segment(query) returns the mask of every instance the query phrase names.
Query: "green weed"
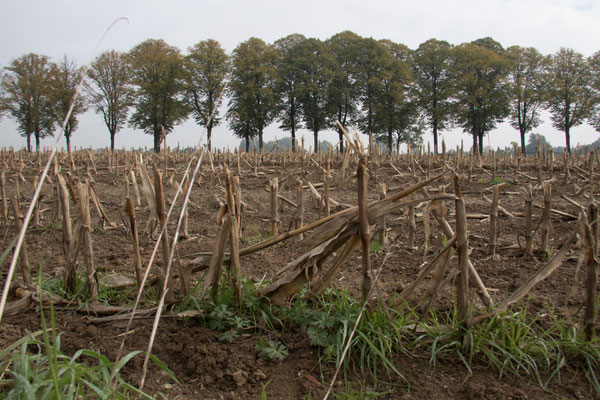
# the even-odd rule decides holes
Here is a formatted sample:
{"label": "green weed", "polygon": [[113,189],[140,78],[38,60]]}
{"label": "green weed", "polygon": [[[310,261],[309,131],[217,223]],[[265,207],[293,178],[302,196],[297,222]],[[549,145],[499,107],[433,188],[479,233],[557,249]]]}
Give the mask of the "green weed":
{"label": "green weed", "polygon": [[260,339],[255,346],[255,350],[258,352],[258,356],[266,360],[272,361],[275,360],[283,361],[288,355],[288,352],[286,348],[281,342],[272,340]]}

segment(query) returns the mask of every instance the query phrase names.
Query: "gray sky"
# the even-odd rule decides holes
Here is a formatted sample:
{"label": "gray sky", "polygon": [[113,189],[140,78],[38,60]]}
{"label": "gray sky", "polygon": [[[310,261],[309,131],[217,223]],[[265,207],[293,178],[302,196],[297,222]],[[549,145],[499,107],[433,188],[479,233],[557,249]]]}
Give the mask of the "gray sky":
{"label": "gray sky", "polygon": [[[56,61],[66,54],[82,65],[90,61],[97,43],[108,26],[119,17],[126,17],[130,21],[116,24],[100,45],[99,51],[110,50],[127,51],[145,39],[156,38],[178,47],[184,52],[196,42],[210,38],[218,40],[229,53],[240,43],[254,36],[269,43],[295,32],[324,40],[341,31],[350,30],[364,37],[385,38],[404,44],[413,49],[431,37],[457,44],[490,35],[505,47],[515,45],[535,47],[544,54],[554,53],[561,47],[570,47],[588,57],[600,49],[600,2],[596,0],[441,0],[432,1],[334,0],[253,0],[184,0],[120,1],[54,0],[50,1],[4,0],[0,6],[0,35],[3,39],[0,48],[0,66],[4,67],[13,59],[30,52],[44,54]],[[104,147],[110,143],[108,133],[99,115],[89,112],[80,118],[80,126],[71,139],[74,146]],[[204,131],[191,120],[175,128],[168,138],[169,145],[191,146],[198,143]],[[117,147],[152,146],[152,136],[126,128],[116,135]],[[26,142],[15,130],[15,125],[6,116],[0,123],[0,145],[22,147]],[[503,123],[483,143],[492,147],[509,145],[511,141],[518,141],[518,132]],[[535,131],[544,135],[554,145],[564,145],[564,135],[551,127],[548,115],[543,115],[544,123]],[[213,144],[218,147],[235,146],[239,141],[232,136],[224,124],[213,131]],[[572,143],[590,143],[598,137],[598,133],[585,124],[572,130]],[[470,137],[457,130],[443,132],[443,136],[449,147],[455,147],[463,138],[470,145]],[[265,141],[286,135],[273,124],[265,131]],[[336,134],[323,132],[321,138],[336,142]],[[301,131],[308,143],[312,143],[311,132]],[[46,139],[41,144],[50,146],[54,141]],[[426,132],[425,140],[431,140],[431,134]]]}

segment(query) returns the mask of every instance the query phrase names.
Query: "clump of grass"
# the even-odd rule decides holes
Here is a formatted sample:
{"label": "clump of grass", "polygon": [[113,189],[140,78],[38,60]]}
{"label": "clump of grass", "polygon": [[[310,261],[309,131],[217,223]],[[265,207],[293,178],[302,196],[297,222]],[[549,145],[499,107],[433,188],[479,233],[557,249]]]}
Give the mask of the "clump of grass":
{"label": "clump of grass", "polygon": [[[43,309],[41,307],[42,336],[44,340],[38,341],[33,335],[18,341],[6,351],[0,353],[0,368],[1,373],[0,387],[6,389],[2,396],[8,399],[77,399],[84,398],[117,399],[142,398],[153,399],[152,395],[140,390],[122,378],[120,372],[129,361],[142,352],[134,351],[113,362],[96,350],[80,349],[72,357],[62,353],[60,335],[56,333],[54,318],[54,309],[50,310],[50,325],[48,329]],[[151,359],[169,376],[176,381],[175,376],[159,359],[151,355]],[[38,281],[41,286],[41,276],[40,276]]]}
{"label": "clump of grass", "polygon": [[504,375],[521,376],[529,376],[545,389],[555,380],[560,382],[561,372],[567,369],[574,369],[582,372],[596,393],[600,393],[597,373],[600,369],[600,340],[585,341],[582,329],[558,318],[550,307],[529,318],[526,305],[517,311],[507,311],[492,318],[487,323],[476,326],[465,332],[469,346],[465,351],[462,341],[458,335],[458,323],[455,310],[443,315],[432,315],[426,335],[429,339],[424,341],[426,346],[429,341],[430,363],[434,368],[441,361],[451,357],[458,357],[463,363],[470,375],[473,363],[482,363],[497,370],[501,379]]}
{"label": "clump of grass", "polygon": [[362,306],[360,302],[353,300],[347,292],[335,292],[330,290],[311,304],[303,300],[297,300],[287,312],[287,316],[292,323],[297,324],[305,328],[311,344],[319,348],[323,359],[328,362],[342,365],[343,371],[346,375],[351,369],[365,377],[372,377],[376,386],[378,377],[382,371],[388,375],[393,374],[402,377],[401,373],[394,365],[392,357],[399,354],[407,354],[406,350],[402,341],[403,335],[399,335],[398,326],[404,324],[403,317],[399,313],[396,319],[390,320],[380,306],[365,314],[358,323],[356,332],[352,338],[347,356],[342,360],[343,351],[359,316]]}

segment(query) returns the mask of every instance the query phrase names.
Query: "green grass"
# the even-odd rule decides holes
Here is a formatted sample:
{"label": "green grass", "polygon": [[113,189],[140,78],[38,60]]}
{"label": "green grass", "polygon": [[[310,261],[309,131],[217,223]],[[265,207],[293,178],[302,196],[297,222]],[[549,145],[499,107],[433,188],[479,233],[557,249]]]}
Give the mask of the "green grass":
{"label": "green grass", "polygon": [[383,245],[381,244],[379,240],[375,239],[374,238],[371,242],[369,247],[370,253],[376,253],[383,249]]}
{"label": "green grass", "polygon": [[[390,318],[380,304],[364,314],[351,341],[348,353],[342,361],[343,350],[357,321],[362,305],[346,291],[326,290],[320,298],[309,297],[307,290],[302,290],[288,306],[277,307],[257,296],[257,285],[244,280],[242,303],[237,305],[232,291],[224,282],[217,298],[208,301],[188,300],[187,304],[193,308],[202,310],[201,317],[207,327],[221,332],[219,340],[230,343],[240,340],[242,333],[255,333],[257,356],[274,361],[282,361],[287,355],[287,350],[279,339],[289,332],[301,332],[306,335],[309,344],[318,350],[321,363],[340,364],[344,377],[359,375],[376,390],[379,382],[397,379],[404,381],[401,371],[397,368],[398,357],[411,357],[413,352],[428,353],[432,371],[440,365],[462,362],[468,375],[475,365],[484,365],[497,370],[499,379],[505,376],[528,376],[545,389],[553,381],[560,381],[562,372],[569,369],[581,372],[596,391],[600,394],[597,373],[600,369],[600,348],[598,340],[586,343],[580,328],[572,326],[557,317],[551,308],[532,316],[528,315],[526,304],[517,312],[506,312],[466,331],[460,325],[455,308],[442,312],[431,312],[424,316],[405,305],[397,310],[389,309]],[[468,345],[465,349],[462,341],[466,336]]]}
{"label": "green grass", "polygon": [[[122,378],[120,371],[135,357],[144,353],[140,351],[134,351],[113,362],[96,350],[80,349],[71,356],[64,354],[61,350],[61,339],[55,328],[54,309],[50,308],[50,318],[49,327],[44,314],[44,309],[40,308],[42,332],[22,338],[0,353],[0,370],[3,377],[0,381],[0,397],[8,399],[92,399],[134,399],[144,398],[151,399],[155,397],[142,391]],[[156,364],[170,377],[176,381],[175,375],[158,359],[151,355],[152,361]],[[41,274],[37,279],[41,286],[42,279]],[[41,341],[35,338],[42,335]]]}
{"label": "green grass", "polygon": [[[509,310],[466,331],[458,321],[456,309],[422,315],[407,306],[387,310],[380,304],[365,312],[357,323],[363,305],[346,291],[326,290],[322,296],[315,298],[304,288],[287,306],[275,306],[257,295],[258,288],[267,282],[242,281],[242,300],[238,302],[225,274],[217,294],[208,300],[199,298],[202,280],[195,286],[187,297],[171,310],[175,313],[187,310],[200,310],[200,321],[211,329],[219,332],[218,339],[225,343],[235,343],[253,333],[257,356],[273,362],[282,362],[289,354],[284,344],[286,334],[303,334],[310,345],[318,351],[319,363],[340,364],[346,382],[350,376],[358,375],[370,384],[369,389],[350,389],[337,393],[344,398],[376,398],[378,384],[383,381],[405,381],[398,366],[399,357],[410,358],[413,353],[427,354],[432,371],[440,365],[454,365],[458,360],[464,364],[466,374],[470,374],[474,366],[485,366],[496,370],[500,379],[506,376],[527,376],[546,390],[552,382],[561,382],[561,375],[567,370],[585,376],[591,387],[600,395],[600,386],[597,374],[600,369],[600,340],[585,341],[581,328],[557,317],[553,309],[549,307],[533,315],[529,313],[525,302],[518,311]],[[2,387],[9,387],[12,398],[54,398],[61,392],[60,398],[74,398],[82,393],[86,395],[104,393],[110,398],[126,398],[143,395],[121,379],[115,387],[107,386],[106,376],[116,364],[117,371],[140,352],[131,353],[116,362],[111,362],[96,351],[82,350],[69,357],[60,352],[60,335],[55,335],[52,312],[49,331],[45,329],[42,342],[30,337],[12,347],[10,356],[5,352],[0,352],[0,369],[7,372]],[[77,293],[65,293],[61,279],[38,275],[39,284],[43,289],[69,299],[88,302],[82,275],[78,277]],[[108,289],[100,278],[100,293],[97,299],[109,303],[121,304],[133,300],[128,291]],[[350,344],[348,354],[342,360],[342,353],[349,340]],[[350,337],[355,325],[357,331]]]}

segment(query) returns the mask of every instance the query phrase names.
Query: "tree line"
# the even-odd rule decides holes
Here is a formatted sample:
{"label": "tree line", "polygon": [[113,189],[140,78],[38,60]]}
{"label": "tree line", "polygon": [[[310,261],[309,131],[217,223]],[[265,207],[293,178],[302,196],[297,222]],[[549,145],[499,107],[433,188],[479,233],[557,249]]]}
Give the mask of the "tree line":
{"label": "tree line", "polygon": [[[162,139],[190,116],[206,130],[209,149],[213,127],[225,121],[234,134],[243,140],[247,151],[251,140],[258,139],[258,146],[263,149],[263,131],[271,123],[278,123],[280,129],[290,132],[292,149],[296,147],[296,132],[303,127],[313,133],[315,152],[319,149],[319,132],[331,129],[339,132],[339,150],[343,151],[343,134],[336,122],[371,135],[390,150],[401,143],[422,144],[422,136],[428,128],[433,135],[434,153],[438,152],[439,132],[458,126],[473,137],[473,150],[482,152],[484,135],[490,133],[500,122],[507,121],[519,132],[521,149],[525,152],[525,136],[540,124],[540,111],[549,110],[553,126],[565,134],[566,150],[570,152],[570,128],[587,122],[600,132],[600,51],[588,58],[570,48],[562,48],[554,54],[544,56],[536,48],[515,46],[505,48],[498,42],[488,37],[457,45],[431,38],[413,50],[392,41],[365,38],[346,30],[324,41],[294,33],[271,44],[254,37],[238,45],[229,56],[217,41],[211,39],[198,42],[184,53],[162,40],[148,39],[122,54],[113,50],[100,54],[88,70],[83,89],[63,129],[68,149],[80,114],[91,109],[102,116],[108,130],[112,150],[116,133],[127,124],[154,137],[154,150],[159,152]],[[45,56],[31,53],[14,60],[6,67],[0,81],[0,113],[14,120],[30,151],[32,136],[38,150],[41,138],[49,135],[65,119],[84,70],[66,56],[57,63]],[[221,104],[227,104],[225,115],[220,115]]]}

